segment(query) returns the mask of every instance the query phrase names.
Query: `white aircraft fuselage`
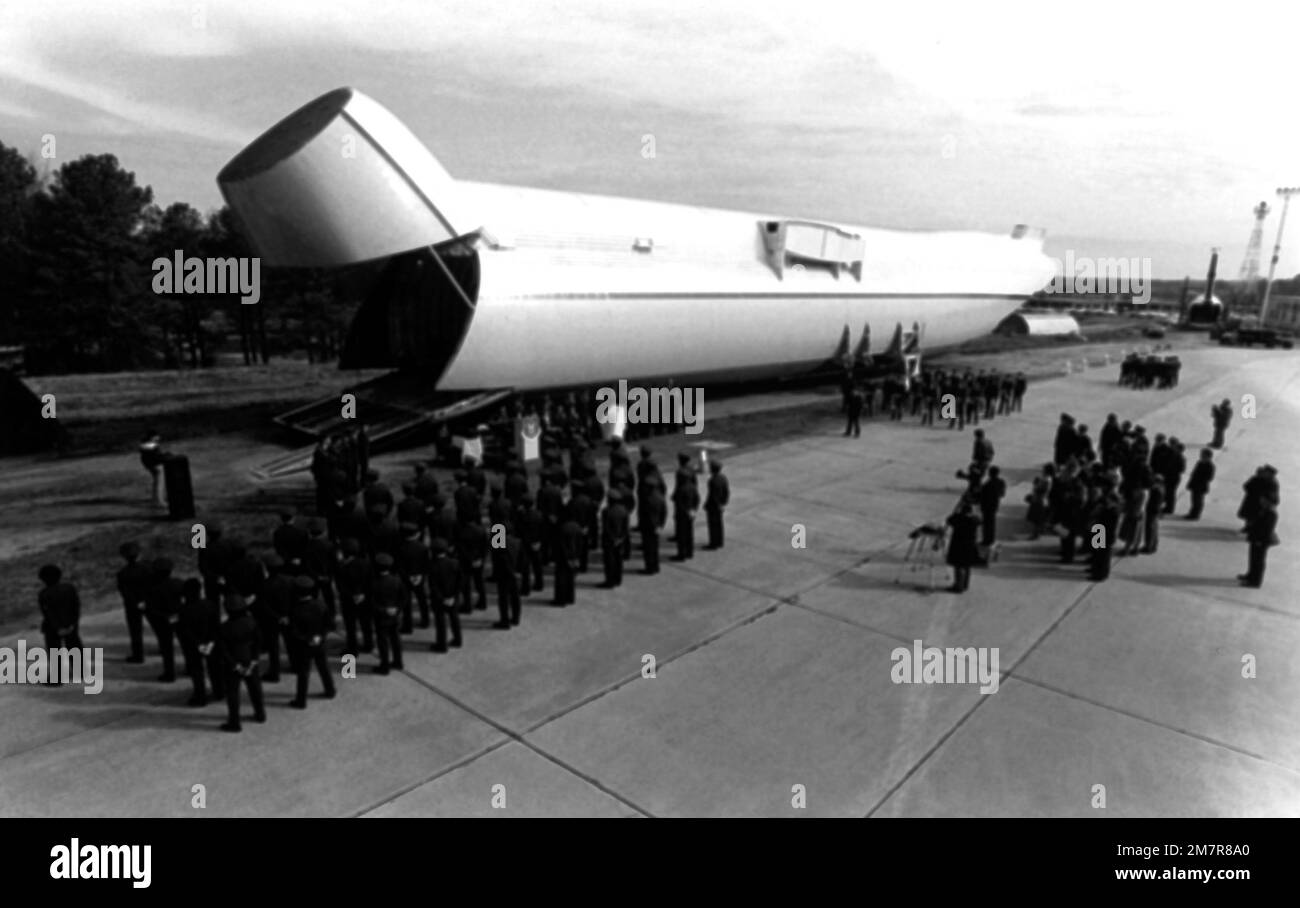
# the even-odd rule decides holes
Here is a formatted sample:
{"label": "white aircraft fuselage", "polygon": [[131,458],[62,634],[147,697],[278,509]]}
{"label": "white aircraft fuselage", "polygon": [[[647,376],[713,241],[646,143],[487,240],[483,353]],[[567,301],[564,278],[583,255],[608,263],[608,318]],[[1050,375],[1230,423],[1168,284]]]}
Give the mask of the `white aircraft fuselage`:
{"label": "white aircraft fuselage", "polygon": [[1053,276],[1053,264],[1042,252],[1042,235],[1022,228],[1004,234],[888,230],[665,203],[454,180],[393,114],[357,92],[343,88],[316,100],[268,131],[224,168],[218,182],[258,254],[270,265],[337,266],[391,260],[392,264],[358,317],[354,365],[414,366],[434,372],[438,390],[542,390],[656,379],[685,384],[758,378],[809,369],[849,352],[881,354],[902,328],[926,350],[942,349],[987,333]]}

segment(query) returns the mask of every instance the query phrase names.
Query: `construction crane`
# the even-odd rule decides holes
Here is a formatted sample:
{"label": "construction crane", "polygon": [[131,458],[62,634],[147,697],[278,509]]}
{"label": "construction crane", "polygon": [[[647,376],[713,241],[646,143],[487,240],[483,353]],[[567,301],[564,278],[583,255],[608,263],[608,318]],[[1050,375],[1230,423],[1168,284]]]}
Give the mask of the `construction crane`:
{"label": "construction crane", "polygon": [[1271,210],[1266,201],[1261,201],[1253,210],[1255,219],[1239,274],[1238,279],[1246,282],[1245,287],[1248,291],[1259,276],[1264,221]]}
{"label": "construction crane", "polygon": [[1265,324],[1270,294],[1275,272],[1280,256],[1283,231],[1285,225],[1287,211],[1291,197],[1300,193],[1300,187],[1281,187],[1276,190],[1278,196],[1283,199],[1283,206],[1274,248],[1259,314],[1259,320],[1261,325]]}

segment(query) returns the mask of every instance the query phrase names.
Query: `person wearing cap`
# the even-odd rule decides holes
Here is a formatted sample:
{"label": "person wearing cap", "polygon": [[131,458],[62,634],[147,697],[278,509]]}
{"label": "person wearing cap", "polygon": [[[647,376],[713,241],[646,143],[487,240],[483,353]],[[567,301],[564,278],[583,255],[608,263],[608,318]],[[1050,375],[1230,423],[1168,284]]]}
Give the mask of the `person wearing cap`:
{"label": "person wearing cap", "polygon": [[[487,491],[487,478],[477,459],[469,456],[465,461],[466,482],[477,493],[481,500]],[[486,434],[487,426],[479,426],[479,434]]]}
{"label": "person wearing cap", "polygon": [[1266,464],[1257,468],[1256,472],[1243,486],[1243,499],[1236,515],[1245,522],[1240,532],[1248,533],[1262,503],[1271,502],[1275,507],[1280,503],[1279,486],[1276,477],[1276,470],[1270,465]]}
{"label": "person wearing cap", "polygon": [[208,703],[207,689],[210,678],[213,699],[224,699],[224,668],[216,651],[216,646],[221,616],[219,606],[203,596],[202,584],[198,577],[184,580],[182,587],[182,601],[177,628],[177,635],[186,664],[186,672],[194,686],[188,705],[192,707],[202,707]]}
{"label": "person wearing cap", "polygon": [[286,510],[279,513],[281,523],[272,534],[272,544],[276,553],[286,565],[295,565],[300,563],[306,548],[309,537],[307,531],[295,523],[295,516],[292,511]]}
{"label": "person wearing cap", "polygon": [[584,483],[574,483],[571,487],[570,498],[565,507],[563,520],[574,520],[583,530],[577,547],[577,574],[585,573],[589,568],[590,547],[586,528],[594,518],[596,504],[589,498]]}
{"label": "person wearing cap", "polygon": [[1058,466],[1063,465],[1073,454],[1076,449],[1076,438],[1075,421],[1069,414],[1061,413],[1058,427],[1054,444],[1054,463]]}
{"label": "person wearing cap", "polygon": [[679,464],[673,496],[675,539],[678,554],[672,560],[682,562],[694,557],[694,520],[700,504],[700,497],[694,470],[689,467],[690,459],[688,454],[683,453],[679,455]]}
{"label": "person wearing cap", "polygon": [[1165,497],[1162,515],[1174,514],[1178,490],[1183,476],[1187,468],[1184,445],[1175,437],[1171,437],[1168,442],[1169,451],[1165,459],[1162,475],[1165,483]]}
{"label": "person wearing cap", "polygon": [[722,463],[716,459],[709,462],[710,477],[707,484],[707,497],[704,507],[706,514],[708,533],[708,550],[716,550],[724,547],[724,531],[723,512],[729,501],[730,492],[728,478],[722,474]]}
{"label": "person wearing cap", "polygon": [[329,611],[319,595],[316,582],[309,576],[301,575],[294,580],[296,601],[291,617],[291,625],[297,648],[296,672],[297,676],[296,697],[290,704],[294,708],[303,709],[307,708],[307,697],[311,668],[315,667],[321,679],[326,699],[336,696],[336,689],[328,668],[325,651],[325,639],[329,629],[330,620]]}
{"label": "person wearing cap", "polygon": [[1214,449],[1222,449],[1225,442],[1225,434],[1232,417],[1232,404],[1230,399],[1224,398],[1221,403],[1212,407],[1211,412],[1213,427],[1213,439],[1208,446]]}
{"label": "person wearing cap", "polygon": [[125,661],[134,664],[142,664],[144,660],[143,631],[145,602],[151,581],[151,573],[148,565],[139,562],[140,548],[137,542],[129,541],[120,545],[119,552],[125,563],[116,574],[117,587],[122,599],[130,643],[130,654]]}
{"label": "person wearing cap", "polygon": [[294,600],[293,569],[286,564],[280,555],[272,553],[264,557],[263,564],[266,576],[256,600],[252,605],[251,613],[259,629],[261,646],[259,650],[268,656],[268,669],[264,680],[268,683],[279,683],[281,675],[281,639],[287,652],[292,652],[292,642],[289,635],[289,620]]}
{"label": "person wearing cap", "polygon": [[1198,461],[1192,470],[1186,487],[1191,497],[1191,504],[1186,519],[1191,520],[1198,520],[1202,514],[1205,499],[1215,475],[1215,467],[1212,450],[1207,447],[1201,450]]}
{"label": "person wearing cap", "polygon": [[244,546],[225,532],[220,522],[208,522],[204,547],[197,549],[198,570],[203,579],[205,593],[210,598],[219,600],[224,591],[227,580],[227,573],[233,565],[244,557]]}
{"label": "person wearing cap", "polygon": [[637,511],[637,525],[641,537],[644,562],[643,574],[650,575],[658,574],[660,567],[660,534],[667,520],[667,508],[661,484],[649,479],[641,484],[638,491],[644,490],[644,496]]}
{"label": "person wearing cap", "polygon": [[462,470],[458,470],[453,475],[457,484],[453,496],[453,500],[457,522],[463,524],[472,520],[476,521],[480,519],[482,508],[481,498],[478,492],[468,483],[468,474]]}
{"label": "person wearing cap", "polygon": [[476,516],[473,520],[462,522],[457,532],[455,547],[460,564],[461,596],[460,613],[468,613],[473,610],[486,610],[487,600],[484,576],[485,565],[488,554],[488,534]]}
{"label": "person wearing cap", "polygon": [[493,566],[493,578],[498,594],[499,619],[493,626],[497,629],[508,629],[519,624],[521,613],[520,591],[518,572],[523,561],[522,542],[511,523],[507,521],[494,526],[490,549]]}
{"label": "person wearing cap", "polygon": [[381,552],[374,556],[375,571],[368,598],[374,619],[374,629],[380,660],[377,674],[387,675],[391,667],[401,670],[403,666],[399,623],[406,591],[402,582],[395,572],[395,559],[388,552]]}
{"label": "person wearing cap", "polygon": [[541,554],[544,565],[553,559],[558,527],[563,518],[564,502],[563,493],[560,487],[555,481],[555,476],[543,474],[542,483],[536,497],[536,506],[542,517],[542,539]]}
{"label": "person wearing cap", "polygon": [[512,461],[507,465],[504,483],[504,495],[513,508],[517,510],[523,496],[529,493],[529,484],[527,474],[522,465],[516,461]]}
{"label": "person wearing cap", "polygon": [[524,549],[523,554],[524,562],[521,568],[521,595],[526,596],[533,592],[543,592],[545,585],[542,552],[545,529],[545,521],[539,510],[535,507],[531,494],[526,492],[521,496],[519,505],[515,514],[514,524],[522,540]]}
{"label": "person wearing cap", "polygon": [[183,583],[172,575],[173,565],[170,559],[163,557],[154,560],[152,567],[152,581],[146,600],[146,618],[157,639],[163,663],[163,673],[157,680],[166,683],[175,682],[174,643],[176,626],[179,620]]}
{"label": "person wearing cap", "polygon": [[1165,479],[1161,476],[1157,476],[1154,480],[1145,503],[1144,524],[1142,533],[1144,542],[1140,551],[1144,554],[1155,554],[1158,548],[1159,532],[1159,517],[1163,513],[1166,495],[1165,488]]}
{"label": "person wearing cap", "polygon": [[[1090,579],[1097,582],[1109,579],[1114,550],[1118,542],[1117,531],[1124,512],[1124,502],[1106,481],[1089,515],[1089,522],[1085,532],[1091,547],[1090,566]],[[1142,530],[1134,529],[1129,539],[1129,546],[1135,546]]]}
{"label": "person wearing cap", "polygon": [[575,603],[575,573],[579,563],[580,553],[587,543],[585,529],[572,515],[566,514],[558,527],[555,546],[555,569],[554,596],[550,603],[561,608]]}
{"label": "person wearing cap", "polygon": [[630,522],[621,485],[613,485],[605,508],[602,515],[602,551],[605,581],[600,588],[612,589],[621,585],[622,580],[626,546],[630,533]]}
{"label": "person wearing cap", "polygon": [[241,688],[246,686],[254,711],[254,721],[261,723],[266,721],[259,661],[260,655],[260,637],[257,625],[244,598],[235,591],[227,592],[224,602],[227,618],[221,625],[219,634],[222,658],[226,670],[225,689],[229,719],[221,727],[225,732],[241,732]]}
{"label": "person wearing cap", "polygon": [[428,628],[430,624],[429,602],[426,581],[429,570],[429,552],[420,537],[420,529],[417,524],[407,522],[399,526],[403,539],[396,556],[395,561],[398,574],[406,586],[407,594],[404,598],[401,633],[408,634],[413,632],[413,601],[418,604],[420,612],[420,628]]}
{"label": "person wearing cap", "polygon": [[337,562],[337,553],[334,545],[326,534],[326,526],[324,520],[316,516],[308,522],[308,531],[309,537],[302,564],[303,573],[312,578],[315,583],[316,591],[323,599],[326,606],[329,620],[332,624],[336,620],[337,610],[334,587],[334,574]]}
{"label": "person wearing cap", "polygon": [[[344,537],[341,541],[341,558],[336,572],[340,604],[345,630],[345,640],[344,653],[354,655],[360,652],[370,652],[373,648],[373,618],[367,599],[372,580],[373,570],[370,560],[363,555],[359,541],[351,537]],[[361,643],[358,647],[358,627],[361,632]]]}
{"label": "person wearing cap", "polygon": [[79,633],[81,605],[76,587],[62,579],[62,571],[57,565],[48,564],[39,569],[38,576],[44,586],[38,595],[38,603],[42,618],[41,629],[47,651],[64,647],[81,649],[83,645]]}
{"label": "person wearing cap", "polygon": [[433,602],[435,629],[435,641],[430,646],[431,652],[446,653],[448,648],[447,628],[449,623],[451,628],[450,646],[459,647],[463,644],[457,600],[460,594],[461,582],[461,570],[459,560],[451,553],[448,541],[440,537],[435,537],[431,546],[430,589]]}

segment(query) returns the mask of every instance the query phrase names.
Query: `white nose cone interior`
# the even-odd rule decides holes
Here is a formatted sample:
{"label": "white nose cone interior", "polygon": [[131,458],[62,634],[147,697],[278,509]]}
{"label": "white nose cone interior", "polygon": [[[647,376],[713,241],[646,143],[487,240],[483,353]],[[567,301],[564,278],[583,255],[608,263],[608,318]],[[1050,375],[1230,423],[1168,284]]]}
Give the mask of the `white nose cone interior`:
{"label": "white nose cone interior", "polygon": [[459,206],[457,184],[428,150],[388,109],[351,88],[341,88],[319,97],[276,124],[229,162],[217,177],[221,192],[237,215],[257,254],[269,265],[316,267],[344,265],[384,257],[451,240],[479,229]]}

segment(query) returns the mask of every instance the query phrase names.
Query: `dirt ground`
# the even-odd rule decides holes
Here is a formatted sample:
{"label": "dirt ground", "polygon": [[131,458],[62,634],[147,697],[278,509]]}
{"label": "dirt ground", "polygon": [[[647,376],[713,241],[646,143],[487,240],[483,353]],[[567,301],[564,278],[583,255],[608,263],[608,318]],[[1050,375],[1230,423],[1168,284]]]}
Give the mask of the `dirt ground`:
{"label": "dirt ground", "polygon": [[[174,451],[189,455],[200,522],[218,522],[255,551],[266,551],[279,511],[286,507],[311,512],[312,490],[307,474],[259,484],[249,472],[284,451],[289,438],[269,424],[270,416],[304,401],[328,394],[366,378],[325,366],[294,365],[246,370],[218,370],[183,378],[164,373],[29,379],[37,393],[55,392],[74,437],[74,453],[5,459],[0,474],[0,632],[36,626],[37,571],[46,562],[58,563],[80,591],[87,612],[119,608],[114,579],[120,560],[117,547],[129,538],[140,542],[145,558],[170,556],[184,575],[193,574],[194,552],[189,543],[192,520],[174,522],[149,502],[149,481],[134,448],[143,424],[156,423],[172,441]],[[772,408],[711,422],[710,429],[743,449],[763,446],[818,429],[840,418],[838,392],[829,387],[794,406],[784,395],[772,395]],[[1122,336],[1112,341],[1082,344],[1039,343],[996,352],[950,354],[930,361],[937,366],[1024,370],[1032,379],[1062,374],[1067,360],[1076,369],[1086,357],[1094,368],[1115,368],[1122,351],[1133,349],[1134,338]],[[410,475],[415,460],[430,457],[430,449],[416,449],[377,458],[376,464],[396,486]],[[677,433],[651,440],[662,465],[693,439]],[[1166,340],[1140,343],[1171,343],[1176,350],[1209,343],[1203,336],[1171,333]]]}

